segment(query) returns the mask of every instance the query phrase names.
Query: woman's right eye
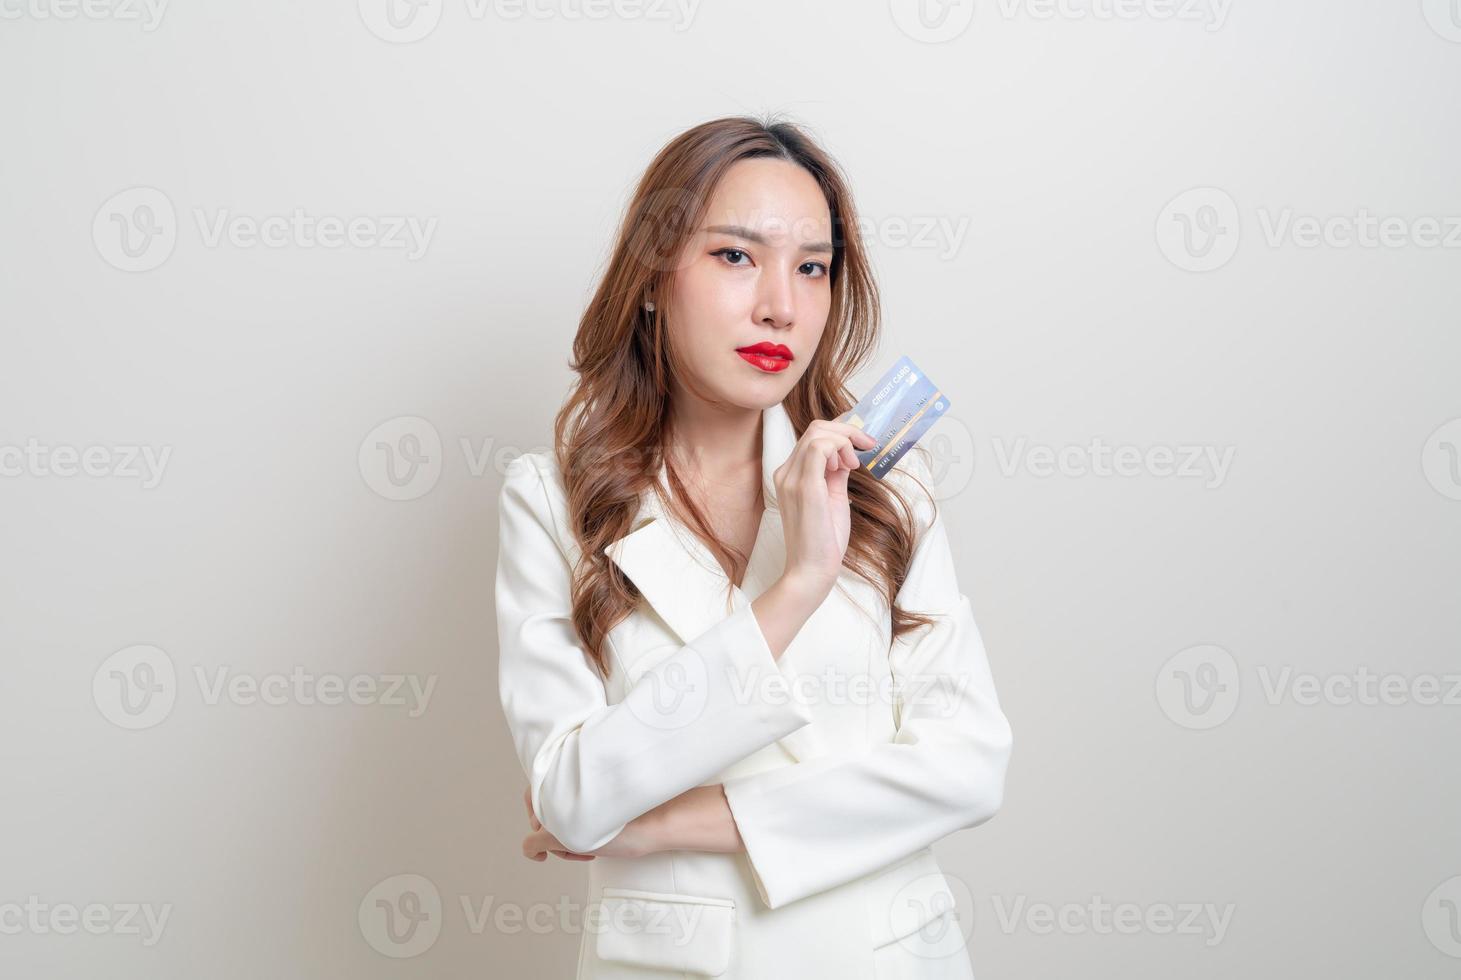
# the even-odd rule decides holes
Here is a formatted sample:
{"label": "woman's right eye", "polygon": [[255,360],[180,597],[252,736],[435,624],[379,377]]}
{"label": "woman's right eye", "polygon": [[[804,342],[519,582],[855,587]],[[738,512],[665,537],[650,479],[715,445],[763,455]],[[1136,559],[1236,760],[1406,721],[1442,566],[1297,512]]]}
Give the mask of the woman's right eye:
{"label": "woman's right eye", "polygon": [[[722,248],[711,253],[712,255],[728,257],[732,255],[747,256],[744,251],[736,248]],[[727,263],[737,267],[741,264],[734,261]]]}

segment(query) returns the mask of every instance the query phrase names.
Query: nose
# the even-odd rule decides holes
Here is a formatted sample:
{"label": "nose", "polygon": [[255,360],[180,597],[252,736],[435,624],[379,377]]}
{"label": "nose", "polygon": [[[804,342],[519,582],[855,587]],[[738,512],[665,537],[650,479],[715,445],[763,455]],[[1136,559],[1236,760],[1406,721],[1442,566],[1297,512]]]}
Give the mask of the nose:
{"label": "nose", "polygon": [[793,326],[795,311],[793,283],[786,272],[768,268],[759,277],[756,309],[754,315],[757,322],[764,325],[783,329]]}

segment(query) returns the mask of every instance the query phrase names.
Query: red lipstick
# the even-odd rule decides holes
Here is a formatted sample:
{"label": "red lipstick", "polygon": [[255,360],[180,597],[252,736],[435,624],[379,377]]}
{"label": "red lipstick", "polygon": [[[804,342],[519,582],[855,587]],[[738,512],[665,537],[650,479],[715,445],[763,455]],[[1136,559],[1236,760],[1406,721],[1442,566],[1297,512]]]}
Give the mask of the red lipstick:
{"label": "red lipstick", "polygon": [[755,344],[735,349],[741,357],[764,372],[775,373],[786,369],[794,358],[790,350],[784,345],[762,341]]}

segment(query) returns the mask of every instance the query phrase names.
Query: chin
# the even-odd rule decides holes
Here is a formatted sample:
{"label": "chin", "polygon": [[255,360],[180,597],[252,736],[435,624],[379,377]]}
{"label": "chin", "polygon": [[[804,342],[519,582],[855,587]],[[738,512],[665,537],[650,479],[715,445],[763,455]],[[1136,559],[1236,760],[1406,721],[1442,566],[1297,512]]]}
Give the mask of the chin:
{"label": "chin", "polygon": [[715,396],[722,404],[749,411],[761,412],[770,407],[781,402],[791,388],[784,385],[747,385],[742,383],[730,388],[723,388],[716,391]]}
{"label": "chin", "polygon": [[781,403],[795,386],[797,379],[780,376],[768,376],[756,379],[750,384],[740,384],[737,396],[732,399],[736,404],[748,409],[763,410],[777,404]]}
{"label": "chin", "polygon": [[782,402],[798,382],[801,372],[796,372],[797,377],[790,377],[794,368],[777,374],[767,374],[748,367],[743,371],[736,371],[730,376],[717,372],[717,381],[710,383],[702,382],[703,390],[707,390],[710,397],[724,406],[759,412]]}

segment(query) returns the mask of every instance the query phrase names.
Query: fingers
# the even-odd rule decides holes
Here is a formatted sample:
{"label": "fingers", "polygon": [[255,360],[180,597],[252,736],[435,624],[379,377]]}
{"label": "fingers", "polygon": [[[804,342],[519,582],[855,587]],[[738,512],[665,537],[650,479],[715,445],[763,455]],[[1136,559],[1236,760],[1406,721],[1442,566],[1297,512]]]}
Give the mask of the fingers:
{"label": "fingers", "polygon": [[525,857],[538,862],[545,861],[550,852],[566,860],[582,861],[593,860],[596,855],[573,852],[563,848],[558,840],[540,827],[535,827],[533,832],[524,838],[522,844],[522,851]]}
{"label": "fingers", "polygon": [[824,486],[826,477],[835,471],[837,464],[837,443],[827,438],[818,436],[806,440],[806,447],[799,465],[800,486],[807,487]]}
{"label": "fingers", "polygon": [[857,454],[858,448],[865,451],[874,448],[877,444],[876,438],[864,430],[854,426],[847,426],[852,430],[848,435],[848,445],[843,447],[842,456],[849,472],[858,469],[862,464]]}
{"label": "fingers", "polygon": [[561,848],[561,843],[545,830],[536,829],[522,840],[523,855],[534,861],[541,861],[546,860],[547,852],[556,846]]}
{"label": "fingers", "polygon": [[789,480],[793,488],[803,480],[825,482],[826,478],[844,469],[848,471],[858,469],[861,463],[857,456],[858,451],[872,449],[877,443],[875,438],[859,427],[837,421],[817,419],[812,421],[802,435],[790,458],[772,475],[778,490],[784,489]]}
{"label": "fingers", "polygon": [[828,420],[813,420],[808,427],[809,432],[812,428],[826,429],[829,433],[846,437],[861,449],[871,449],[876,443],[876,439],[860,427],[843,422]]}
{"label": "fingers", "polygon": [[583,861],[593,860],[596,855],[586,855],[551,846],[560,843],[543,829],[532,808],[531,795],[531,786],[524,791],[524,800],[527,810],[532,832],[521,842],[524,856],[539,862],[545,861],[549,852],[566,860]]}
{"label": "fingers", "polygon": [[808,427],[808,433],[817,432],[807,440],[823,446],[827,462],[826,471],[829,475],[841,469],[854,470],[860,466],[856,451],[871,449],[876,445],[876,439],[864,430],[846,423],[823,420],[814,420]]}
{"label": "fingers", "polygon": [[807,440],[806,458],[803,463],[802,474],[808,478],[820,477],[824,481],[828,477],[843,470],[849,471],[857,469],[860,465],[853,443],[848,437],[840,435],[819,435]]}

